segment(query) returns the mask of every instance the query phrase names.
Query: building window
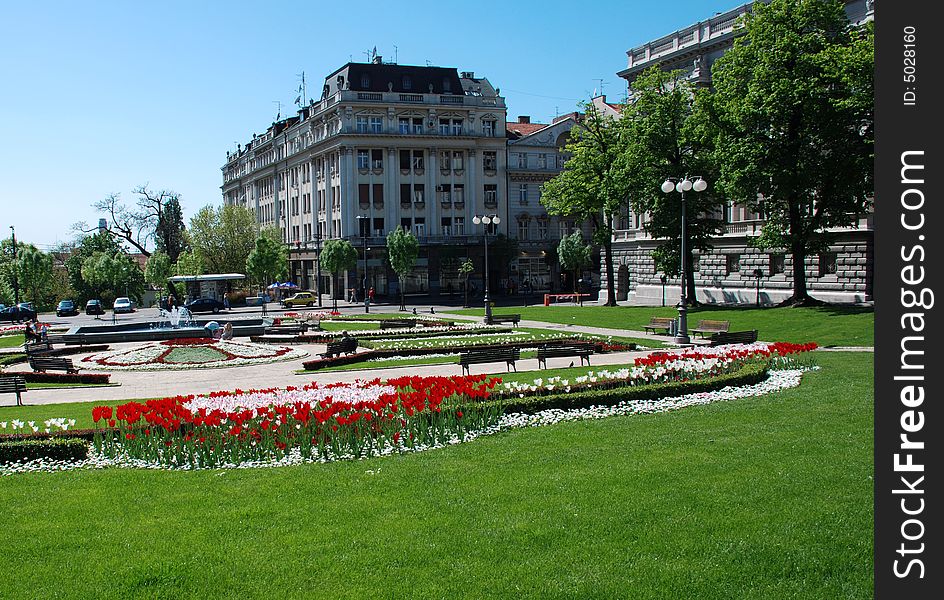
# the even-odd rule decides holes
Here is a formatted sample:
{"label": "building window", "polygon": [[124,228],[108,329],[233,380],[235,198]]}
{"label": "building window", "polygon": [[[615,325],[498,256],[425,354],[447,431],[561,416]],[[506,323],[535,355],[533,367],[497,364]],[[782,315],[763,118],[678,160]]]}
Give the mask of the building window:
{"label": "building window", "polygon": [[369,206],[370,198],[370,184],[358,184],[358,196],[360,208],[366,208]]}
{"label": "building window", "polygon": [[360,169],[368,169],[370,165],[369,151],[365,150],[357,150],[357,167]]}
{"label": "building window", "polygon": [[404,171],[408,171],[411,166],[411,152],[408,150],[400,150],[399,157],[400,169]]}
{"label": "building window", "polygon": [[373,218],[374,236],[380,237],[384,235],[385,231],[385,223],[383,217]]}
{"label": "building window", "polygon": [[383,170],[383,149],[375,149],[371,151],[371,165],[374,170]]}
{"label": "building window", "polygon": [[413,118],[412,121],[413,134],[423,134],[423,118]]}
{"label": "building window", "polygon": [[562,239],[566,237],[570,234],[570,224],[563,220],[559,222],[559,238]]}
{"label": "building window", "polygon": [[529,239],[530,223],[530,218],[523,218],[518,220],[518,239],[523,240]]}
{"label": "building window", "polygon": [[365,116],[357,116],[356,119],[356,133],[368,133],[368,118]]}
{"label": "building window", "polygon": [[403,230],[407,231],[411,231],[412,227],[412,218],[401,218],[401,222],[400,225]]}
{"label": "building window", "polygon": [[456,136],[462,135],[463,120],[459,119],[453,119],[451,122],[451,135]]}
{"label": "building window", "polygon": [[773,253],[768,256],[769,267],[768,270],[771,275],[780,274],[785,273],[785,254]]}
{"label": "building window", "polygon": [[407,183],[408,184],[400,184],[400,200],[401,204],[407,205],[411,204],[412,200],[412,194],[411,185]]}
{"label": "building window", "polygon": [[437,187],[437,191],[440,197],[440,201],[444,204],[448,204],[451,203],[451,184],[444,184]]}
{"label": "building window", "polygon": [[414,234],[418,237],[425,237],[425,217],[417,217],[414,221],[413,230],[414,228]]}
{"label": "building window", "polygon": [[412,153],[412,166],[414,170],[420,170],[424,169],[424,151],[420,150],[414,150]]}
{"label": "building window", "polygon": [[542,154],[538,154],[538,168],[541,169],[547,169],[547,154],[541,153]]}
{"label": "building window", "polygon": [[523,183],[519,184],[518,188],[519,204],[523,205],[527,205],[528,201],[528,184]]}
{"label": "building window", "polygon": [[399,133],[405,135],[410,133],[411,129],[411,120],[408,118],[399,118],[398,122],[399,128]]}
{"label": "building window", "polygon": [[837,253],[833,252],[820,253],[818,258],[819,268],[819,276],[832,275],[837,274]]}
{"label": "building window", "polygon": [[439,133],[444,136],[449,134],[450,120],[448,119],[439,119]]}
{"label": "building window", "polygon": [[359,236],[362,238],[369,237],[370,233],[370,223],[369,219],[358,218],[359,232]]}
{"label": "building window", "polygon": [[460,205],[464,203],[464,184],[455,184],[453,187],[453,202]]}
{"label": "building window", "polygon": [[482,123],[483,131],[483,135],[490,137],[495,136],[496,125],[496,121],[492,120],[483,120]]}
{"label": "building window", "polygon": [[402,78],[402,88],[405,90],[411,90],[412,88],[412,80],[410,76],[405,74]]}
{"label": "building window", "polygon": [[548,221],[545,219],[538,219],[538,235],[541,240],[548,240]]}
{"label": "building window", "polygon": [[496,152],[492,151],[483,151],[483,166],[485,170],[489,171],[493,171],[497,169],[497,156]]}
{"label": "building window", "polygon": [[372,190],[373,192],[372,197],[375,208],[383,208],[383,184],[372,184]]}
{"label": "building window", "polygon": [[451,80],[448,78],[443,78],[442,83],[442,88],[444,92],[451,92]]}
{"label": "building window", "polygon": [[441,217],[441,226],[442,234],[446,236],[452,235],[452,217]]}
{"label": "building window", "polygon": [[382,133],[383,129],[383,117],[370,117],[370,133]]}
{"label": "building window", "polygon": [[741,265],[740,266],[741,254],[726,254],[726,269],[728,274],[739,272]]}
{"label": "building window", "polygon": [[453,223],[453,227],[454,235],[460,236],[464,234],[464,217],[455,217]]}
{"label": "building window", "polygon": [[497,206],[497,184],[485,184],[484,187],[484,202],[486,206],[490,206],[492,207]]}
{"label": "building window", "polygon": [[462,171],[464,168],[464,153],[461,151],[454,151],[452,154],[452,166],[453,170],[458,171]]}
{"label": "building window", "polygon": [[366,74],[362,74],[361,77],[361,87],[364,89],[369,89],[370,85],[370,79],[368,75]]}
{"label": "building window", "polygon": [[414,192],[414,202],[417,204],[421,204],[425,203],[425,191],[424,184],[415,184],[413,192]]}
{"label": "building window", "polygon": [[449,171],[451,168],[451,151],[442,151],[440,154],[440,169],[444,171]]}
{"label": "building window", "polygon": [[517,164],[518,168],[523,169],[527,168],[527,153],[517,153]]}

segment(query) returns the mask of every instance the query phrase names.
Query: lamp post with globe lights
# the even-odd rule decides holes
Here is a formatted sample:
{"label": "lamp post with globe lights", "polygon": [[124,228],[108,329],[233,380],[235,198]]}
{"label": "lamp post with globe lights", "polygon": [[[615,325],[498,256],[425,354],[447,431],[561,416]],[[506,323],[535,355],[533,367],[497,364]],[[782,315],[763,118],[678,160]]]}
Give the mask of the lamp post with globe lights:
{"label": "lamp post with globe lights", "polygon": [[497,215],[475,215],[472,220],[475,225],[483,224],[484,252],[484,272],[485,280],[484,291],[485,313],[485,323],[490,325],[492,318],[491,305],[489,295],[488,249],[488,227],[493,224],[497,226],[501,221]]}
{"label": "lamp post with globe lights", "polygon": [[691,343],[687,327],[687,309],[686,252],[686,210],[685,195],[687,191],[704,192],[708,186],[707,182],[699,175],[694,182],[686,176],[680,180],[670,177],[665,180],[661,186],[661,190],[667,194],[677,190],[681,195],[681,243],[680,256],[681,286],[680,301],[678,305],[679,318],[678,329],[675,340],[675,344],[686,345]]}

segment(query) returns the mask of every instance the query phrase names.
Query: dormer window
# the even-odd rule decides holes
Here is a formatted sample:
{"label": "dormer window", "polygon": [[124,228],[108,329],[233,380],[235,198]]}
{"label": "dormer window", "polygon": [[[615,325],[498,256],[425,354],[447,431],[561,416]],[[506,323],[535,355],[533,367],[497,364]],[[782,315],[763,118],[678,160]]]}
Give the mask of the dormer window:
{"label": "dormer window", "polygon": [[402,86],[404,90],[411,90],[412,88],[412,80],[410,76],[405,74],[402,78]]}
{"label": "dormer window", "polygon": [[443,78],[442,87],[443,91],[446,92],[450,92],[451,90],[451,80],[448,78]]}
{"label": "dormer window", "polygon": [[369,75],[365,74],[361,74],[361,87],[365,89],[369,89],[370,87],[370,79]]}

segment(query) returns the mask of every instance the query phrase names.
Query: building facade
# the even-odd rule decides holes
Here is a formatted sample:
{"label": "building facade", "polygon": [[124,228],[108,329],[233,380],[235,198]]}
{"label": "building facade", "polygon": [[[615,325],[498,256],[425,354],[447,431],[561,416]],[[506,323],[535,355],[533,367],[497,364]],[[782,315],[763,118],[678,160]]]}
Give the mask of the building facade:
{"label": "building facade", "polygon": [[[311,102],[292,117],[279,121],[228,156],[223,171],[223,201],[253,209],[261,226],[278,226],[289,249],[291,279],[301,287],[342,295],[341,288],[363,287],[365,255],[367,285],[383,295],[400,292],[385,253],[385,235],[397,226],[415,233],[422,246],[417,266],[406,283],[406,292],[436,293],[459,287],[458,263],[468,256],[481,265],[483,228],[472,223],[474,215],[501,215],[501,224],[490,227],[490,234],[507,234],[505,102],[488,80],[453,68],[405,66],[383,63],[379,56],[373,63],[348,63],[327,77],[320,100]],[[349,239],[360,252],[357,270],[345,274],[336,286],[326,272],[316,281],[320,246],[329,239]]]}
{"label": "building facade", "polygon": [[[708,253],[696,254],[694,268],[699,301],[713,303],[776,303],[792,296],[792,257],[782,250],[761,250],[751,245],[751,239],[758,235],[763,224],[762,216],[737,203],[729,203],[723,207],[724,232],[712,241],[713,249]],[[666,70],[682,69],[697,86],[711,86],[711,65],[733,45],[738,19],[751,9],[752,4],[745,4],[627,51],[628,66],[617,74],[627,82],[632,97],[632,84],[640,73],[655,64]],[[830,302],[863,302],[872,300],[873,266],[873,224],[871,215],[862,215],[854,227],[830,230],[834,241],[827,251],[806,259],[807,285],[812,296]],[[657,304],[663,302],[666,286],[670,288],[670,305],[677,301],[679,279],[663,281],[663,274],[656,271],[651,254],[662,241],[651,238],[645,230],[646,215],[638,215],[629,210],[620,217],[620,228],[613,233],[617,300],[627,300],[641,304]],[[845,0],[846,13],[851,22],[861,24],[874,18],[874,2],[870,0]],[[605,299],[606,287],[603,283],[600,299]]]}

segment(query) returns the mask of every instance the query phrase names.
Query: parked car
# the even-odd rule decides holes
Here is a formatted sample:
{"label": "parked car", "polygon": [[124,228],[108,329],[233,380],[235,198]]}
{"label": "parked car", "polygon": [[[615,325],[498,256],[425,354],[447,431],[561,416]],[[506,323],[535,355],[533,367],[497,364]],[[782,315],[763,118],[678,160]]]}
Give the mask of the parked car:
{"label": "parked car", "polygon": [[21,304],[5,308],[0,311],[0,321],[8,321],[12,323],[16,323],[24,321],[34,320],[38,317],[36,311],[30,308],[28,304],[22,303]]}
{"label": "parked car", "polygon": [[85,311],[87,315],[103,315],[105,311],[102,304],[100,300],[92,299],[86,303]]}
{"label": "parked car", "polygon": [[119,297],[114,301],[113,306],[113,311],[115,314],[124,313],[129,313],[134,312],[134,305],[132,301],[127,297]]}
{"label": "parked car", "polygon": [[187,310],[193,313],[202,312],[207,312],[218,313],[225,308],[224,304],[216,299],[208,298],[198,298],[189,302],[184,305]]}
{"label": "parked car", "polygon": [[317,303],[317,297],[311,292],[298,292],[291,297],[282,300],[281,304],[285,307],[290,307],[305,306],[310,307]]}
{"label": "parked car", "polygon": [[70,300],[63,300],[58,303],[56,311],[56,315],[60,317],[65,316],[74,316],[79,314],[79,310],[74,301]]}

